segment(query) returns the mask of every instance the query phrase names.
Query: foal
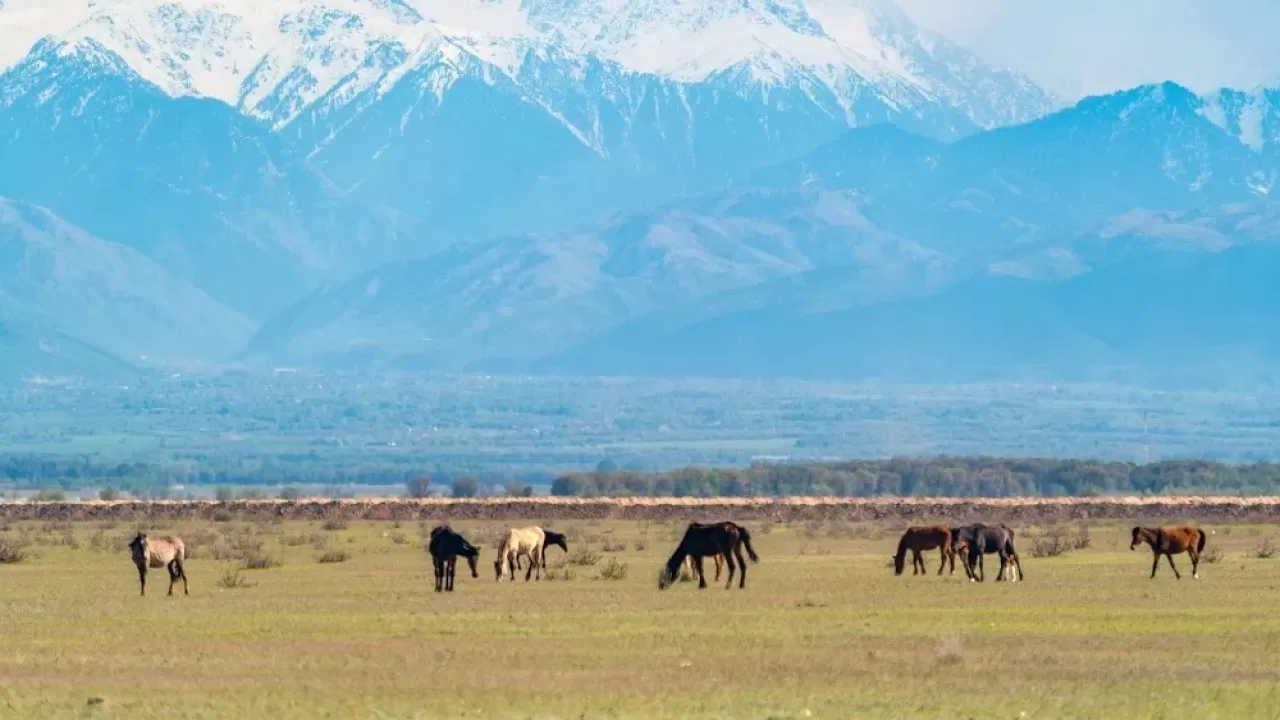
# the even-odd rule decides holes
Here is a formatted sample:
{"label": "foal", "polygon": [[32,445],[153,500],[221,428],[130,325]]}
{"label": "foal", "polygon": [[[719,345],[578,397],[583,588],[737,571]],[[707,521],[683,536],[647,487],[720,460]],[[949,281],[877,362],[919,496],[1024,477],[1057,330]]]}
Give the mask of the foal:
{"label": "foal", "polygon": [[1131,533],[1131,551],[1144,541],[1152,548],[1154,557],[1150,578],[1154,578],[1162,553],[1166,558],[1177,579],[1181,578],[1171,555],[1185,552],[1190,556],[1193,570],[1193,579],[1198,579],[1198,565],[1207,537],[1201,529],[1191,526],[1153,528],[1133,527]]}
{"label": "foal", "polygon": [[179,537],[173,536],[150,538],[145,533],[139,532],[129,544],[132,559],[138,570],[141,588],[140,595],[145,596],[146,577],[148,568],[167,567],[170,577],[168,595],[173,596],[173,587],[178,579],[182,579],[184,596],[189,594],[184,565],[185,561],[185,545]]}

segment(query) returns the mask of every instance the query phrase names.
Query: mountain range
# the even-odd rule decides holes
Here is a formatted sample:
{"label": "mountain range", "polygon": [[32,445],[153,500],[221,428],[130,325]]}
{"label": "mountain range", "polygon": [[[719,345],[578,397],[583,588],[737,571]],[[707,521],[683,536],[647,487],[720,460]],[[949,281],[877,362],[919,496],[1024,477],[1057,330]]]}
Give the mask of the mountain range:
{"label": "mountain range", "polygon": [[1280,90],[1196,94],[1170,82],[1064,104],[1016,73],[988,67],[961,47],[915,26],[892,0],[534,0],[110,1],[0,3],[0,294],[0,376],[241,365],[699,375],[981,377],[1006,375],[1201,378],[1268,368],[1277,358],[1265,330],[1274,301],[1258,274],[1271,266],[1276,213],[1269,195],[1280,170]]}

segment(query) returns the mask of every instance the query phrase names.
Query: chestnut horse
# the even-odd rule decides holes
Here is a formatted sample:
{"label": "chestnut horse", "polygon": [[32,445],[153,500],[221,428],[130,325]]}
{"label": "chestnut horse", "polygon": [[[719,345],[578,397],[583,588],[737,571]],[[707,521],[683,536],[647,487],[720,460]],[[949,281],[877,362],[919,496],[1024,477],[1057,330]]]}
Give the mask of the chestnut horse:
{"label": "chestnut horse", "polygon": [[1193,579],[1198,579],[1198,564],[1208,536],[1200,529],[1192,526],[1171,526],[1154,528],[1134,527],[1131,532],[1131,551],[1144,541],[1152,548],[1154,557],[1150,578],[1154,578],[1162,553],[1166,558],[1177,579],[1181,578],[1171,555],[1185,552],[1190,556],[1193,570]]}
{"label": "chestnut horse", "polygon": [[951,573],[954,574],[955,554],[952,550],[952,530],[946,526],[914,526],[908,528],[901,537],[896,554],[893,556],[895,575],[901,575],[904,570],[906,551],[911,550],[913,565],[913,575],[928,573],[921,552],[938,548],[940,552],[941,562],[938,575],[942,574],[950,557]]}

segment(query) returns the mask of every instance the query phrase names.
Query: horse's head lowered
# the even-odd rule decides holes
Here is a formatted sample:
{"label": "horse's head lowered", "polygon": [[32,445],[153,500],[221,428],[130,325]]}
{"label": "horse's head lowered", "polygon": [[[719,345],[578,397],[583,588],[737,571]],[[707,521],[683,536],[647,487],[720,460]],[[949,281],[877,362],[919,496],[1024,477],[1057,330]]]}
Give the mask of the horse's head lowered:
{"label": "horse's head lowered", "polygon": [[544,531],[545,540],[544,547],[557,546],[561,547],[564,552],[568,553],[566,537],[565,534],[559,533],[552,531]]}
{"label": "horse's head lowered", "polygon": [[479,552],[472,544],[462,539],[459,554],[466,558],[471,574],[473,578],[478,578],[477,567]]}
{"label": "horse's head lowered", "polygon": [[894,567],[895,575],[900,575],[904,572],[905,559],[906,555],[905,550],[892,556]]}

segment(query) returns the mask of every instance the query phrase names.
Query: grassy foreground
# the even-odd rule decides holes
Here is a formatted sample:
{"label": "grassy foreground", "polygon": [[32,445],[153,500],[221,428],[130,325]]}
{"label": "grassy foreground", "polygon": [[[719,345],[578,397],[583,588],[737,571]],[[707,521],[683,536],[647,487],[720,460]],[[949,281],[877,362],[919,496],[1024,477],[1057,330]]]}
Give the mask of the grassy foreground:
{"label": "grassy foreground", "polygon": [[1280,616],[1275,613],[1280,559],[1260,559],[1277,527],[1209,527],[1218,562],[1203,565],[1198,583],[1182,555],[1180,583],[1165,566],[1149,581],[1150,551],[1129,552],[1125,526],[1091,526],[1092,546],[1055,557],[1033,557],[1036,528],[1018,528],[1026,582],[996,585],[991,561],[986,583],[973,585],[957,575],[936,577],[937,553],[929,554],[929,577],[894,577],[888,563],[902,525],[747,523],[762,561],[750,567],[746,590],[698,589],[688,581],[659,593],[655,575],[684,527],[678,522],[552,522],[570,535],[570,555],[551,550],[552,581],[495,583],[492,541],[507,523],[459,522],[453,526],[484,545],[478,581],[460,568],[456,593],[436,595],[422,537],[433,523],[351,522],[214,523],[196,521],[148,530],[181,533],[193,547],[190,597],[165,598],[165,572],[152,571],[147,597],[141,599],[125,545],[134,528],[125,523],[10,523],[0,535],[9,545],[24,543],[29,557],[0,567],[0,718],[437,718],[441,717],[1026,718],[1273,718],[1280,709]]}

